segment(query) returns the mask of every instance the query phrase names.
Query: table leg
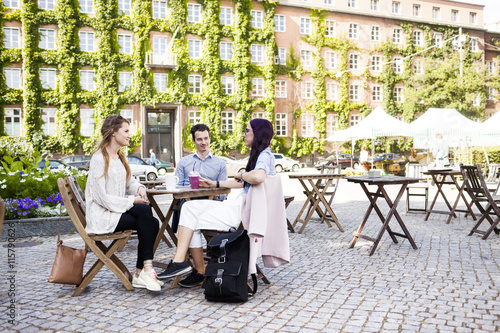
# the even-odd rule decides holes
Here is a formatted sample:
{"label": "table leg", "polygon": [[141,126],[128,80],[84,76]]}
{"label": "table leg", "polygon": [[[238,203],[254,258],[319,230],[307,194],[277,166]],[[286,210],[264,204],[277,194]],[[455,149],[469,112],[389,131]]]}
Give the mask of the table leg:
{"label": "table leg", "polygon": [[[320,191],[318,187],[313,185],[314,189],[316,190],[318,194],[318,198],[323,204],[330,215],[332,220],[337,226],[341,232],[345,232],[344,231],[333,210],[324,196],[324,193],[326,193],[329,187],[333,180],[334,179],[328,179],[323,189],[323,191]],[[326,213],[319,207],[319,201],[318,203],[318,207],[325,221],[328,225],[329,227],[333,226],[328,222],[329,218],[328,218]]]}
{"label": "table leg", "polygon": [[[433,211],[433,208],[436,201],[440,193],[443,198],[448,208],[449,212],[439,211],[434,211],[439,213],[446,214],[450,214],[450,219],[452,215],[455,219],[457,217],[453,210],[452,206],[451,205],[445,195],[442,189],[446,180],[446,176],[443,176],[439,181],[436,175],[433,174],[431,175],[436,185],[437,189],[438,190],[432,203],[430,207],[427,211],[424,221],[427,221],[430,215]],[[453,180],[453,176],[451,176],[452,178]]]}
{"label": "table leg", "polygon": [[154,245],[154,252],[155,252],[161,240],[166,240],[169,247],[173,247],[173,246],[164,235],[165,229],[175,244],[177,243],[177,238],[168,224],[169,221],[173,212],[173,207],[177,204],[178,200],[174,198],[168,210],[166,217],[163,213],[157,203],[153,198],[153,195],[150,193],[148,193],[148,198],[153,208],[157,214],[161,222],[161,225],[157,236]]}
{"label": "table leg", "polygon": [[[451,176],[453,181],[455,185],[458,190],[458,194],[453,207],[452,209],[452,213],[456,216],[455,212],[460,198],[462,198],[466,205],[467,209],[466,213],[470,213],[474,221],[475,219],[476,221],[476,217],[473,211],[464,194],[465,182],[463,182],[461,186],[457,183],[456,177],[452,176]],[[448,225],[451,221],[451,217],[452,215],[450,215],[447,220]]]}

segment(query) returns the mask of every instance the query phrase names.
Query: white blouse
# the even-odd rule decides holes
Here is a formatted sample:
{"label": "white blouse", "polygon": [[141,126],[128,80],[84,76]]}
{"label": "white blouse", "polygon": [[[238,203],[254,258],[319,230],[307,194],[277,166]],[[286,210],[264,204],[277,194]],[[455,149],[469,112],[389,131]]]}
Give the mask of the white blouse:
{"label": "white blouse", "polygon": [[86,200],[86,219],[87,225],[85,230],[89,233],[95,233],[97,234],[114,232],[121,216],[124,213],[133,207],[134,199],[139,187],[143,186],[133,177],[126,181],[126,171],[125,167],[119,159],[109,159],[108,175],[104,177],[104,158],[101,152],[97,151],[91,158],[85,194]]}

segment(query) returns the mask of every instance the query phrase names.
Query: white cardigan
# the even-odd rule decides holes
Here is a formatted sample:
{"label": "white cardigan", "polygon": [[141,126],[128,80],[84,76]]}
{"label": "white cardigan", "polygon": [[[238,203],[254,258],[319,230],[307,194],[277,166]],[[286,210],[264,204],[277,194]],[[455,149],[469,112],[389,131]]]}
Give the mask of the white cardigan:
{"label": "white cardigan", "polygon": [[134,203],[134,198],[138,190],[142,186],[133,176],[126,182],[126,169],[119,159],[109,159],[108,175],[104,177],[104,159],[102,153],[99,151],[93,154],[90,163],[85,194],[86,202],[86,219],[87,225],[85,230],[89,233],[94,233],[98,234],[114,232],[122,214],[132,208]]}

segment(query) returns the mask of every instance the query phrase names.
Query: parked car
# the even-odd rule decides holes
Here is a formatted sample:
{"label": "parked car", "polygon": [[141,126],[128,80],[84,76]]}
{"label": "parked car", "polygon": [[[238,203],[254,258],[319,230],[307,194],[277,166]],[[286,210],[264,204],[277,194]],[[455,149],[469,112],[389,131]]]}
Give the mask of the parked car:
{"label": "parked car", "polygon": [[242,160],[237,160],[231,157],[227,157],[221,156],[223,157],[219,157],[226,162],[227,174],[228,177],[235,177],[233,176],[239,173],[244,172],[247,164],[248,158],[240,159]]}
{"label": "parked car", "polygon": [[392,153],[383,153],[376,155],[372,162],[388,161],[397,160],[402,160],[402,158],[400,155]]}
{"label": "parked car", "polygon": [[[159,175],[164,175],[167,173],[171,173],[175,171],[175,168],[173,163],[171,162],[166,162],[162,160],[156,159],[156,164],[155,166]],[[151,165],[150,160],[149,158],[144,158],[143,160],[149,165]]]}
{"label": "parked car", "polygon": [[[328,156],[326,159],[318,161],[319,162],[315,163],[315,167],[317,170],[321,170],[322,166],[329,162],[331,162],[335,165],[339,164],[342,169],[346,168],[351,167],[351,154],[342,154],[338,155],[338,159],[337,161],[337,156],[335,154]],[[355,168],[359,165],[359,158],[353,155],[352,160],[352,167]]]}
{"label": "parked car", "polygon": [[[61,161],[62,160],[52,159],[48,159],[48,161],[50,170],[55,170],[63,168],[84,170],[88,170],[88,167],[82,167],[72,166]],[[40,161],[38,165],[40,169],[44,169],[46,166],[46,161],[45,159],[41,161]]]}
{"label": "parked car", "polygon": [[300,168],[300,162],[284,156],[283,154],[275,153],[274,152],[275,162],[275,169],[277,173],[279,173],[283,171],[290,171],[297,172]]}
{"label": "parked car", "polygon": [[83,167],[88,168],[89,166],[91,156],[87,155],[72,155],[61,158],[62,162],[75,167]]}
{"label": "parked car", "polygon": [[140,179],[144,178],[149,181],[153,181],[157,179],[158,175],[157,169],[153,165],[148,165],[145,161],[140,158],[136,156],[128,156],[128,162],[133,176],[139,176]]}

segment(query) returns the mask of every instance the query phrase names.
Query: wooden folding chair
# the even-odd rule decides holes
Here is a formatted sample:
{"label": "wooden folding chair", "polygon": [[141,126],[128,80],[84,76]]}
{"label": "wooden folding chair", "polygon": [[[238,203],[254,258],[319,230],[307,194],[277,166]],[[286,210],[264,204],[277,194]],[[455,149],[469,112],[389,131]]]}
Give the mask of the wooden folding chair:
{"label": "wooden folding chair", "polygon": [[[406,212],[415,213],[424,213],[427,211],[428,201],[428,191],[429,187],[428,182],[425,175],[423,175],[423,172],[426,172],[428,168],[428,164],[412,164],[408,163],[406,166],[406,176],[409,177],[422,179],[417,183],[413,184],[409,184],[406,189],[407,195],[407,208]],[[424,208],[419,208],[411,207],[410,202],[411,197],[424,197]]]}
{"label": "wooden folding chair", "polygon": [[[493,230],[498,234],[500,230],[496,227],[500,220],[500,210],[497,205],[500,200],[500,196],[492,196],[487,186],[479,165],[473,166],[465,166],[461,163],[460,168],[465,185],[465,188],[471,199],[482,215],[478,220],[476,224],[469,233],[470,236],[475,233],[483,235],[482,239],[486,239]],[[484,220],[487,220],[490,224],[490,228],[486,231],[477,230]],[[494,222],[491,215],[496,215],[497,219]]]}
{"label": "wooden folding chair", "polygon": [[487,172],[485,180],[487,184],[489,189],[493,194],[493,195],[497,195],[500,187],[500,180],[499,178],[500,174],[499,172],[500,164],[486,164],[484,169],[488,171]]}
{"label": "wooden folding chair", "polygon": [[0,235],[1,237],[4,222],[5,212],[5,204],[1,196],[0,198]]}
{"label": "wooden folding chair", "polygon": [[[338,185],[340,178],[336,178],[336,179],[332,181],[329,187],[324,194],[326,200],[328,200],[328,204],[331,206],[338,187]],[[323,174],[341,174],[341,165],[335,165],[331,162],[327,162],[326,164],[322,165],[320,173]],[[325,189],[326,181],[325,181],[320,184],[316,187],[321,190]],[[324,222],[325,217],[321,213],[317,211],[318,214],[321,218],[321,222]],[[308,215],[312,207],[312,203],[310,203],[307,212],[306,216]],[[325,213],[326,217],[332,218],[327,210],[325,208]],[[308,195],[307,194],[304,190],[304,194]]]}
{"label": "wooden folding chair", "polygon": [[[97,260],[94,264],[88,271],[72,296],[79,296],[96,275],[105,264],[121,281],[127,290],[132,290],[134,289],[131,283],[132,275],[118,257],[114,253],[127,242],[133,230],[128,230],[120,232],[104,234],[88,234],[85,229],[86,225],[85,212],[79,202],[73,189],[69,177],[59,178],[57,182],[61,196],[67,211],[76,229],[88,247],[96,256]],[[106,241],[113,241],[108,246],[102,243]]]}

